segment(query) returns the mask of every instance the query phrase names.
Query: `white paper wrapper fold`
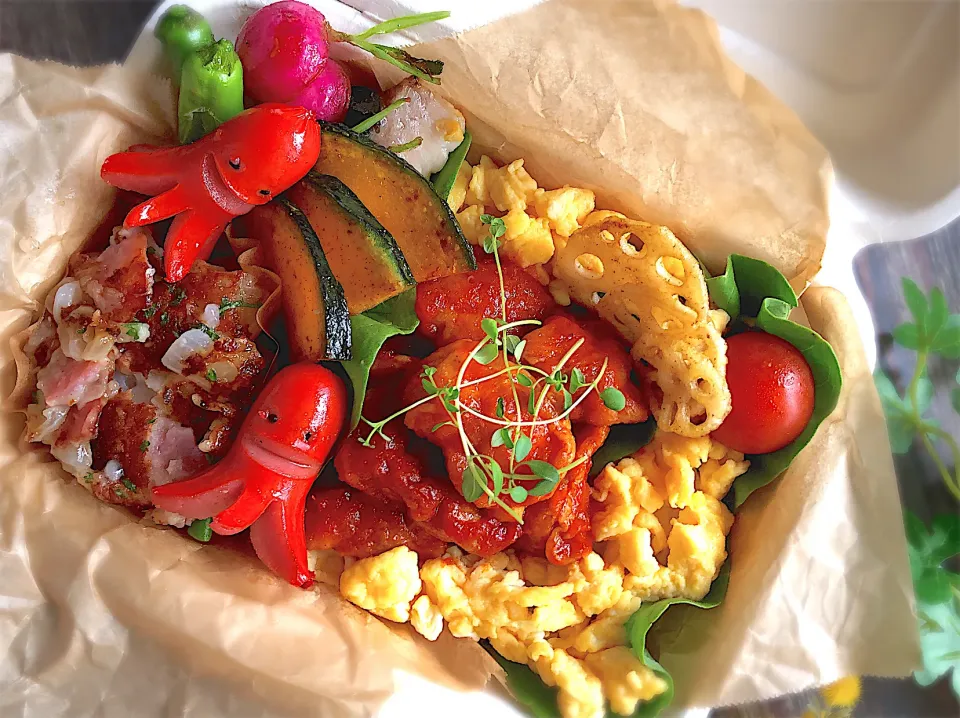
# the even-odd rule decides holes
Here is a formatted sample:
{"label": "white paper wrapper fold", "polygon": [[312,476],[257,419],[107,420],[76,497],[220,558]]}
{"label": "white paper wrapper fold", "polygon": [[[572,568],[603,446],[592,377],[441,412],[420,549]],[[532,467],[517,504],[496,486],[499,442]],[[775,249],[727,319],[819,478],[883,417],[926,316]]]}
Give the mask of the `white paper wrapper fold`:
{"label": "white paper wrapper fold", "polygon": [[[7,412],[0,437],[0,716],[239,716],[322,715],[328,717],[371,715],[393,694],[385,714],[479,715],[497,700],[455,692],[482,687],[492,666],[479,647],[447,636],[434,646],[362,613],[328,593],[301,592],[267,575],[250,557],[144,525],[62,480],[63,473],[40,452],[25,452],[18,442],[22,419]],[[731,250],[760,257],[777,265],[800,288],[814,276],[824,253],[830,164],[822,148],[787,109],[724,57],[709,19],[663,2],[557,0],[417,50],[421,55],[445,59],[444,89],[465,112],[477,143],[504,161],[522,157],[541,186],[578,185],[596,189],[601,206],[669,225],[714,269]],[[919,657],[897,490],[882,415],[853,319],[840,293],[815,286],[802,299],[808,321],[836,347],[846,384],[839,408],[780,482],[754,495],[738,517],[731,539],[732,580],[726,602],[710,613],[672,608],[656,638],[663,663],[675,674],[679,706],[708,706],[767,698],[852,674],[907,675]],[[30,322],[41,298],[110,206],[111,192],[98,175],[103,158],[136,142],[160,142],[173,136],[173,95],[169,84],[147,73],[158,55],[146,38],[139,43],[126,68],[73,69],[0,55],[0,315],[1,345]],[[218,34],[234,37],[245,10],[209,0],[197,7],[210,15]],[[370,23],[348,7],[317,2],[335,26],[347,30]],[[14,383],[11,353],[0,351],[4,393]],[[380,17],[399,14],[380,0]]]}

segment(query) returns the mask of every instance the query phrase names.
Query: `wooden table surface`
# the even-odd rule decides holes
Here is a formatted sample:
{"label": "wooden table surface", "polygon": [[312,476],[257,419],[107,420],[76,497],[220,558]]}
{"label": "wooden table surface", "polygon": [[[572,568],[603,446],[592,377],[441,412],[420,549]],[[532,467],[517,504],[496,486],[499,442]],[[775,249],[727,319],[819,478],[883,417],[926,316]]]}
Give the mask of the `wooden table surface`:
{"label": "wooden table surface", "polygon": [[[16,53],[35,58],[49,58],[72,64],[87,65],[121,60],[157,2],[153,0],[0,0],[0,51]],[[925,291],[937,285],[945,291],[951,310],[960,312],[960,219],[935,233],[911,241],[868,246],[854,260],[855,273],[872,312],[877,331],[880,365],[895,379],[909,378],[913,366],[911,353],[892,345],[891,331],[909,316],[900,289],[900,277],[912,277]],[[864,717],[884,716],[910,718],[960,716],[960,708],[945,681],[923,690],[910,681],[866,679],[863,698],[854,715]],[[938,513],[952,505],[929,457],[921,450],[915,450],[896,460],[904,503],[920,515],[929,515],[933,506]],[[957,363],[939,362],[931,367],[931,377],[936,385],[934,414],[953,435],[960,436],[960,419],[950,410],[949,387],[957,372]],[[713,711],[716,717],[799,716],[808,698],[802,695],[751,707]]]}

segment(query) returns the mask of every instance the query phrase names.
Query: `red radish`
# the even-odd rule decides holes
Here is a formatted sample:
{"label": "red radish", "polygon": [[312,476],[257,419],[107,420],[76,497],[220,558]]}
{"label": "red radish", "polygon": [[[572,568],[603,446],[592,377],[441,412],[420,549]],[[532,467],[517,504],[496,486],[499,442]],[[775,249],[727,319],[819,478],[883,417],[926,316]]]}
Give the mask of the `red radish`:
{"label": "red radish", "polygon": [[259,102],[289,102],[305,90],[327,65],[329,48],[325,18],[318,10],[304,3],[293,0],[284,0],[266,6],[257,11],[245,22],[237,39],[236,48],[244,70],[245,89],[250,96]]}
{"label": "red radish", "polygon": [[450,14],[445,11],[405,16],[385,21],[355,35],[338,32],[327,24],[323,15],[313,7],[296,0],[283,0],[262,8],[249,17],[243,26],[237,39],[236,49],[242,63],[246,94],[256,103],[274,102],[299,104],[313,111],[319,120],[343,121],[349,104],[350,82],[345,69],[329,56],[330,43],[341,42],[353,45],[427,82],[439,83],[438,76],[442,70],[442,62],[417,58],[398,48],[379,44],[372,40],[373,36],[399,31],[445,18]]}
{"label": "red radish", "polygon": [[349,108],[351,93],[351,85],[349,77],[343,67],[333,59],[328,59],[314,81],[293,98],[290,102],[312,110],[317,118],[334,122],[341,122],[345,117]]}

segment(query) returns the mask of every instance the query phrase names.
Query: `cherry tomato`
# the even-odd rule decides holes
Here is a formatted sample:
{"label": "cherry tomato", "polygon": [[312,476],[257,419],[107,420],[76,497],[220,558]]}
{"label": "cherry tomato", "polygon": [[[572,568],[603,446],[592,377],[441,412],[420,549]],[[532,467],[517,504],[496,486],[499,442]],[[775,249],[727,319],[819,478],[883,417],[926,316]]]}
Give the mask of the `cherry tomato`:
{"label": "cherry tomato", "polygon": [[720,427],[711,434],[713,438],[727,447],[746,454],[763,454],[777,451],[795,440],[803,431],[812,416],[815,392],[813,375],[801,352],[788,342],[776,336],[759,331],[751,331],[732,336],[727,341],[727,379],[731,394],[732,410]]}

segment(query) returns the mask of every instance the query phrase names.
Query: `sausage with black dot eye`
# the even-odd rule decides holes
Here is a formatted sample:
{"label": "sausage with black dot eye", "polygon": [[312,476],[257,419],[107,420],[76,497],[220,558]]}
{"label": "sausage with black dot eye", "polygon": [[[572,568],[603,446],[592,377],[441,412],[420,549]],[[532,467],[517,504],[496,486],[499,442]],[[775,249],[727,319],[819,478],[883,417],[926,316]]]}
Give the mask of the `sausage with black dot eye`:
{"label": "sausage with black dot eye", "polygon": [[232,535],[250,527],[251,540],[258,556],[274,573],[297,586],[307,587],[314,581],[307,565],[304,519],[306,496],[344,426],[349,397],[342,382],[336,375],[319,365],[305,362],[284,368],[271,380],[256,400],[227,456],[220,462],[195,477],[153,488],[153,502],[158,507],[194,519],[212,518],[210,528],[220,535]]}

